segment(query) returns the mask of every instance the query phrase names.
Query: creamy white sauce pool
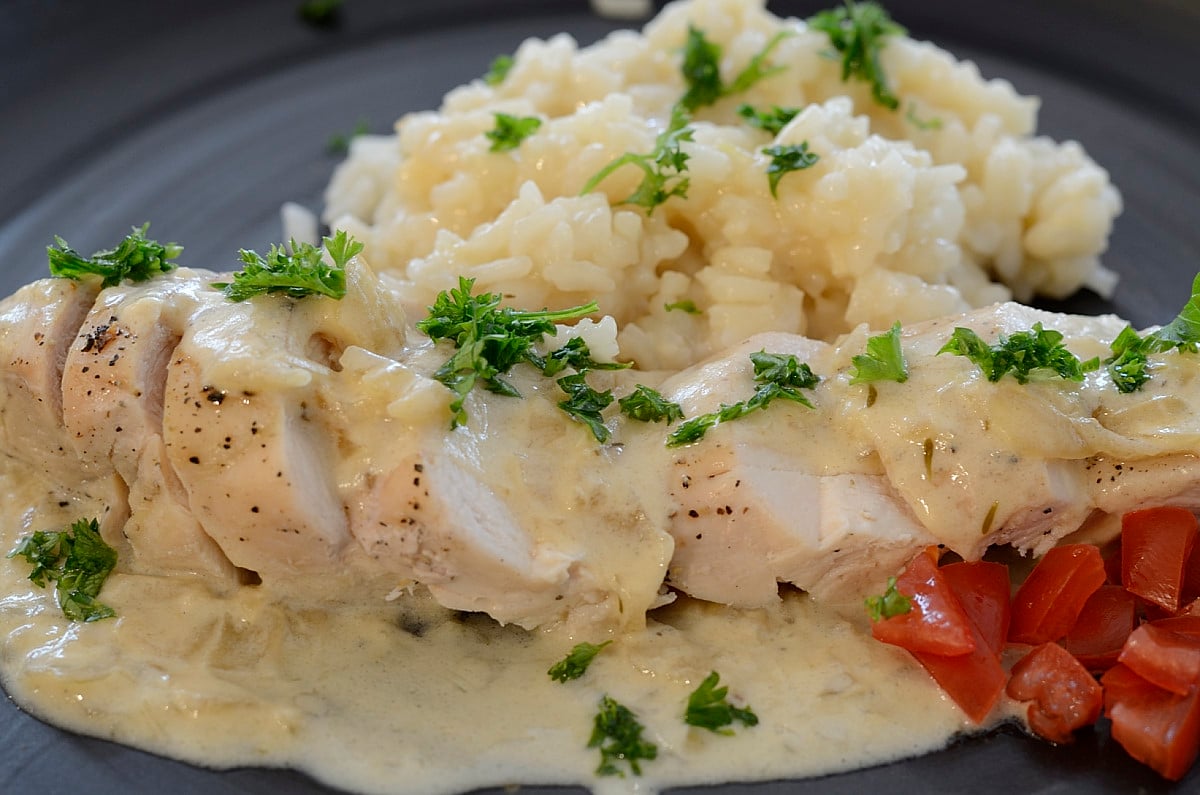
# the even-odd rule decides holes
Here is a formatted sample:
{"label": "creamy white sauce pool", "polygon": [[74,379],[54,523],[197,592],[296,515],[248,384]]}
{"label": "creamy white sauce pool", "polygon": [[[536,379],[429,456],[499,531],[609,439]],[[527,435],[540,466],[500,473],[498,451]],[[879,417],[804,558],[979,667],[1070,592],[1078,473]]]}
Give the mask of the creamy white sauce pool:
{"label": "creamy white sauce pool", "polygon": [[[530,626],[557,626],[558,630],[526,630],[438,607],[422,589],[386,602],[406,569],[388,566],[388,546],[348,547],[344,558],[284,578],[278,565],[255,587],[216,577],[158,573],[145,556],[166,551],[148,538],[130,539],[136,553],[107,582],[101,596],[118,618],[80,626],[64,620],[51,592],[31,585],[23,559],[0,562],[0,666],[6,689],[23,707],[55,724],[209,766],[294,766],[338,787],[364,793],[452,793],[487,785],[574,783],[610,792],[650,792],[670,785],[807,776],[850,769],[934,750],[970,725],[908,654],[871,640],[860,609],[856,624],[794,590],[767,607],[736,609],[692,600],[650,611],[669,559],[677,586],[684,552],[735,524],[713,521],[694,531],[690,516],[729,516],[733,503],[694,500],[700,487],[742,460],[741,477],[761,477],[755,462],[784,462],[782,477],[890,477],[901,498],[960,552],[1007,539],[1000,524],[1023,534],[1025,546],[1050,542],[1077,525],[1062,513],[1119,512],[1196,483],[1193,426],[1166,422],[1181,415],[1162,398],[1200,401],[1170,357],[1149,389],[1118,404],[1098,377],[1078,386],[987,384],[957,357],[934,356],[944,331],[935,324],[909,342],[914,365],[907,385],[883,384],[870,405],[864,388],[848,385],[845,364],[862,339],[813,354],[814,369],[826,375],[810,409],[784,405],[719,428],[687,458],[662,446],[661,427],[627,432],[605,449],[553,409],[554,391],[521,381],[524,400],[477,398],[471,404],[473,432],[444,436],[445,389],[432,381],[420,390],[410,369],[384,357],[346,352],[343,370],[324,375],[322,405],[354,408],[353,443],[337,462],[348,495],[357,493],[351,473],[379,472],[381,494],[426,485],[450,456],[473,478],[443,481],[477,499],[498,494],[546,548],[578,551],[579,581],[567,580],[564,600],[583,620],[555,623],[557,581],[542,588],[533,575],[487,580],[500,567],[492,562],[426,581],[436,596],[457,605],[529,598]],[[26,534],[95,515],[120,528],[121,495],[104,479],[63,483],[10,459],[2,473],[0,543],[8,551]],[[925,541],[888,533],[891,525],[850,503],[861,515],[806,554],[820,567],[844,575],[843,585],[881,584]],[[639,777],[595,778],[600,753],[586,747],[600,699],[605,693],[634,711],[659,752]],[[736,704],[752,706],[761,723],[724,737],[683,723],[688,694],[714,669]],[[581,680],[555,684],[545,672],[577,642],[605,640],[610,627],[624,627]],[[182,424],[184,437],[220,436],[233,406],[196,401],[206,413]],[[775,500],[746,506],[782,521],[815,508],[784,487]],[[730,572],[729,551],[751,532],[729,533],[719,554],[690,558],[711,581]],[[749,547],[738,564],[774,587],[772,572],[753,569],[774,554]],[[411,494],[414,503],[477,506],[457,492]],[[739,358],[715,367],[708,382],[736,389]],[[1074,486],[1042,502],[1051,464]],[[720,390],[702,394],[685,408],[693,415],[721,398]],[[991,534],[978,521],[992,503],[999,505]],[[1049,536],[1027,514],[1058,517]],[[418,444],[424,468],[416,469],[404,444]],[[227,373],[214,382],[243,390],[248,385]],[[672,560],[663,527],[671,522],[677,538]],[[1085,326],[1078,344],[1098,346],[1096,332]],[[840,590],[818,577],[830,605]],[[269,564],[276,549],[263,547],[258,558]],[[694,483],[684,490],[676,464]]]}
{"label": "creamy white sauce pool", "polygon": [[[0,631],[5,688],[23,708],[57,725],[208,766],[294,766],[338,787],[366,793],[447,793],[507,783],[578,783],[600,791],[652,791],[674,784],[805,776],[853,768],[937,749],[965,725],[960,713],[905,653],[873,641],[867,634],[794,592],[776,609],[740,611],[693,601],[656,611],[645,630],[619,637],[600,654],[583,679],[559,685],[545,673],[577,640],[601,640],[501,627],[486,617],[451,613],[416,594],[393,601],[366,599],[351,582],[329,578],[327,590],[299,602],[261,587],[245,587],[218,597],[199,580],[114,573],[101,595],[120,617],[85,625],[65,621],[50,591],[29,584],[25,561],[8,559],[0,567]],[[659,752],[638,777],[595,779],[599,753],[586,747],[599,700],[606,693],[635,711]],[[724,737],[683,724],[687,696],[710,670],[719,671],[734,703],[753,707],[760,725]],[[39,510],[35,527],[28,508],[42,500],[39,484],[5,477],[4,547],[11,550],[20,536],[74,514],[81,506]]]}

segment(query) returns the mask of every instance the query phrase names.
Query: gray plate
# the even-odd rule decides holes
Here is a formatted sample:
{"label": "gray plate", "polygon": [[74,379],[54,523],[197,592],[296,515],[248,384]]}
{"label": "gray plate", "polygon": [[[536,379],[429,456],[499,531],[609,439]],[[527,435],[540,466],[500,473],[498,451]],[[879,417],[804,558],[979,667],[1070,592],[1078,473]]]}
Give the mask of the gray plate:
{"label": "gray plate", "polygon": [[[327,139],[364,119],[383,132],[402,111],[434,107],[447,89],[482,73],[496,54],[510,52],[523,37],[567,30],[588,43],[617,25],[590,15],[583,0],[440,0],[436,3],[350,0],[334,30],[315,29],[297,19],[297,0],[213,0],[185,5],[124,0],[9,0],[0,34],[0,286],[4,292],[45,273],[45,246],[59,233],[84,252],[109,245],[131,226],[150,220],[154,237],[186,244],[186,265],[232,268],[237,247],[263,249],[279,238],[278,206],[288,199],[319,209],[321,190],[337,160],[325,152]],[[1118,299],[1109,304],[1087,294],[1052,309],[1118,312],[1140,325],[1161,321],[1175,314],[1200,263],[1200,38],[1200,10],[1188,0],[1072,0],[969,3],[956,0],[894,0],[888,6],[917,36],[931,38],[1045,100],[1041,129],[1052,137],[1079,139],[1111,172],[1127,203],[1105,262],[1124,276]],[[1182,792],[1200,790],[1200,773],[1173,788],[1128,759],[1103,730],[1084,732],[1074,746],[1059,750],[1004,730],[919,759],[819,780],[685,790],[725,795],[740,793],[1066,793]],[[301,774],[274,770],[207,771],[46,726],[0,699],[0,791],[10,795],[152,793],[330,793]],[[779,2],[772,10],[806,16],[825,3]],[[569,790],[532,788],[542,794]]]}

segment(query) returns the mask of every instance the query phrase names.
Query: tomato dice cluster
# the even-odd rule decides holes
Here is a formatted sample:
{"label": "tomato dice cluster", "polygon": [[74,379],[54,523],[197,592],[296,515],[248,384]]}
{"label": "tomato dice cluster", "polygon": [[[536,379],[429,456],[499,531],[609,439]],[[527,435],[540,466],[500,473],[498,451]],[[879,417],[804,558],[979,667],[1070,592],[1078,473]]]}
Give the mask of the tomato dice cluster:
{"label": "tomato dice cluster", "polygon": [[[938,552],[932,547],[916,557],[896,580],[895,589],[908,599],[908,612],[895,612],[872,623],[873,636],[909,651],[974,723],[982,723],[1004,695],[1028,703],[1027,721],[1032,732],[1055,743],[1070,743],[1074,730],[1094,724],[1102,713],[1111,721],[1111,735],[1133,757],[1172,781],[1183,778],[1200,752],[1200,548],[1196,515],[1183,508],[1159,507],[1125,514],[1118,549],[1105,559],[1096,545],[1065,544],[1047,551],[1013,595],[1007,565],[989,562],[958,562],[938,566]],[[1004,654],[1027,650],[1007,671]]]}

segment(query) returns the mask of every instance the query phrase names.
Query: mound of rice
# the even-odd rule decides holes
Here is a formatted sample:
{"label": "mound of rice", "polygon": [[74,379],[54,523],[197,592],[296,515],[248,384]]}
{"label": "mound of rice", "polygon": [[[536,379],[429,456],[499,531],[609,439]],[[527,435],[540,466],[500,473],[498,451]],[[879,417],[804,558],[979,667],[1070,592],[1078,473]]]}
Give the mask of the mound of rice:
{"label": "mound of rice", "polygon": [[[646,369],[678,369],[759,331],[775,329],[828,339],[864,323],[876,329],[1035,294],[1061,298],[1085,286],[1107,296],[1116,280],[1098,261],[1121,203],[1105,172],[1075,142],[1061,144],[1034,135],[1038,100],[1020,95],[1004,80],[983,80],[977,68],[928,43],[889,36],[880,58],[900,108],[892,111],[873,101],[868,83],[844,80],[826,34],[766,12],[761,0],[689,0],[670,5],[639,33],[624,30],[582,49],[568,35],[522,43],[506,78],[494,87],[479,79],[448,93],[440,110],[407,114],[396,124],[396,135],[358,137],[327,191],[325,221],[362,239],[369,259],[419,311],[463,275],[477,279],[476,288],[509,294],[515,306],[556,308],[594,300],[618,322],[621,354]],[[789,32],[768,55],[776,73],[693,114],[694,141],[684,143],[690,188],[651,211],[618,203],[637,187],[642,171],[625,165],[584,196],[579,191],[595,173],[626,152],[649,153],[687,87],[679,65],[690,25],[722,48],[721,75],[729,82],[780,30]],[[820,157],[815,166],[783,176],[773,197],[766,176],[768,145],[805,143]],[[540,117],[541,127],[512,151],[492,152],[487,136],[497,113]],[[741,104],[803,108],[774,139],[737,116]],[[693,302],[699,314],[664,308],[683,299]]]}

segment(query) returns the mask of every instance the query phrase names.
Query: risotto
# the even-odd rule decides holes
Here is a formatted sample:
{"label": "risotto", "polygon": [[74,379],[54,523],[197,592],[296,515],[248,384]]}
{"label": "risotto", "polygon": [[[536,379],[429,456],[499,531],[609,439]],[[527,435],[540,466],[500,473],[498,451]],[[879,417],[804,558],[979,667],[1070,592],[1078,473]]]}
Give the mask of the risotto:
{"label": "risotto", "polygon": [[[1085,286],[1109,296],[1116,278],[1098,262],[1122,200],[1105,173],[1075,142],[1058,143],[1035,135],[1038,100],[1020,96],[1006,80],[984,80],[977,68],[932,45],[900,35],[888,37],[879,57],[899,106],[893,110],[874,100],[868,83],[845,79],[827,34],[768,13],[761,1],[697,0],[672,4],[640,33],[621,31],[582,49],[566,34],[522,44],[502,81],[478,80],[449,92],[440,110],[407,114],[397,122],[395,135],[359,137],[327,190],[325,220],[366,242],[366,255],[419,308],[463,275],[476,279],[478,288],[503,292],[523,306],[564,306],[594,300],[618,322],[621,352],[644,369],[679,369],[759,331],[782,330],[829,340],[863,322],[875,328],[952,313],[1010,298],[1063,297]],[[720,71],[729,81],[780,35],[768,52],[768,76],[693,112],[686,144],[688,191],[649,212],[619,202],[637,188],[638,168],[619,168],[592,192],[580,195],[589,178],[626,152],[651,152],[686,84],[679,63],[690,28],[720,48]],[[813,166],[782,179],[774,196],[765,175],[768,147],[804,143],[820,158]],[[489,137],[497,113],[540,119],[540,127],[511,151],[491,152]],[[737,111],[743,105],[799,111],[776,135],[752,127]]]}

